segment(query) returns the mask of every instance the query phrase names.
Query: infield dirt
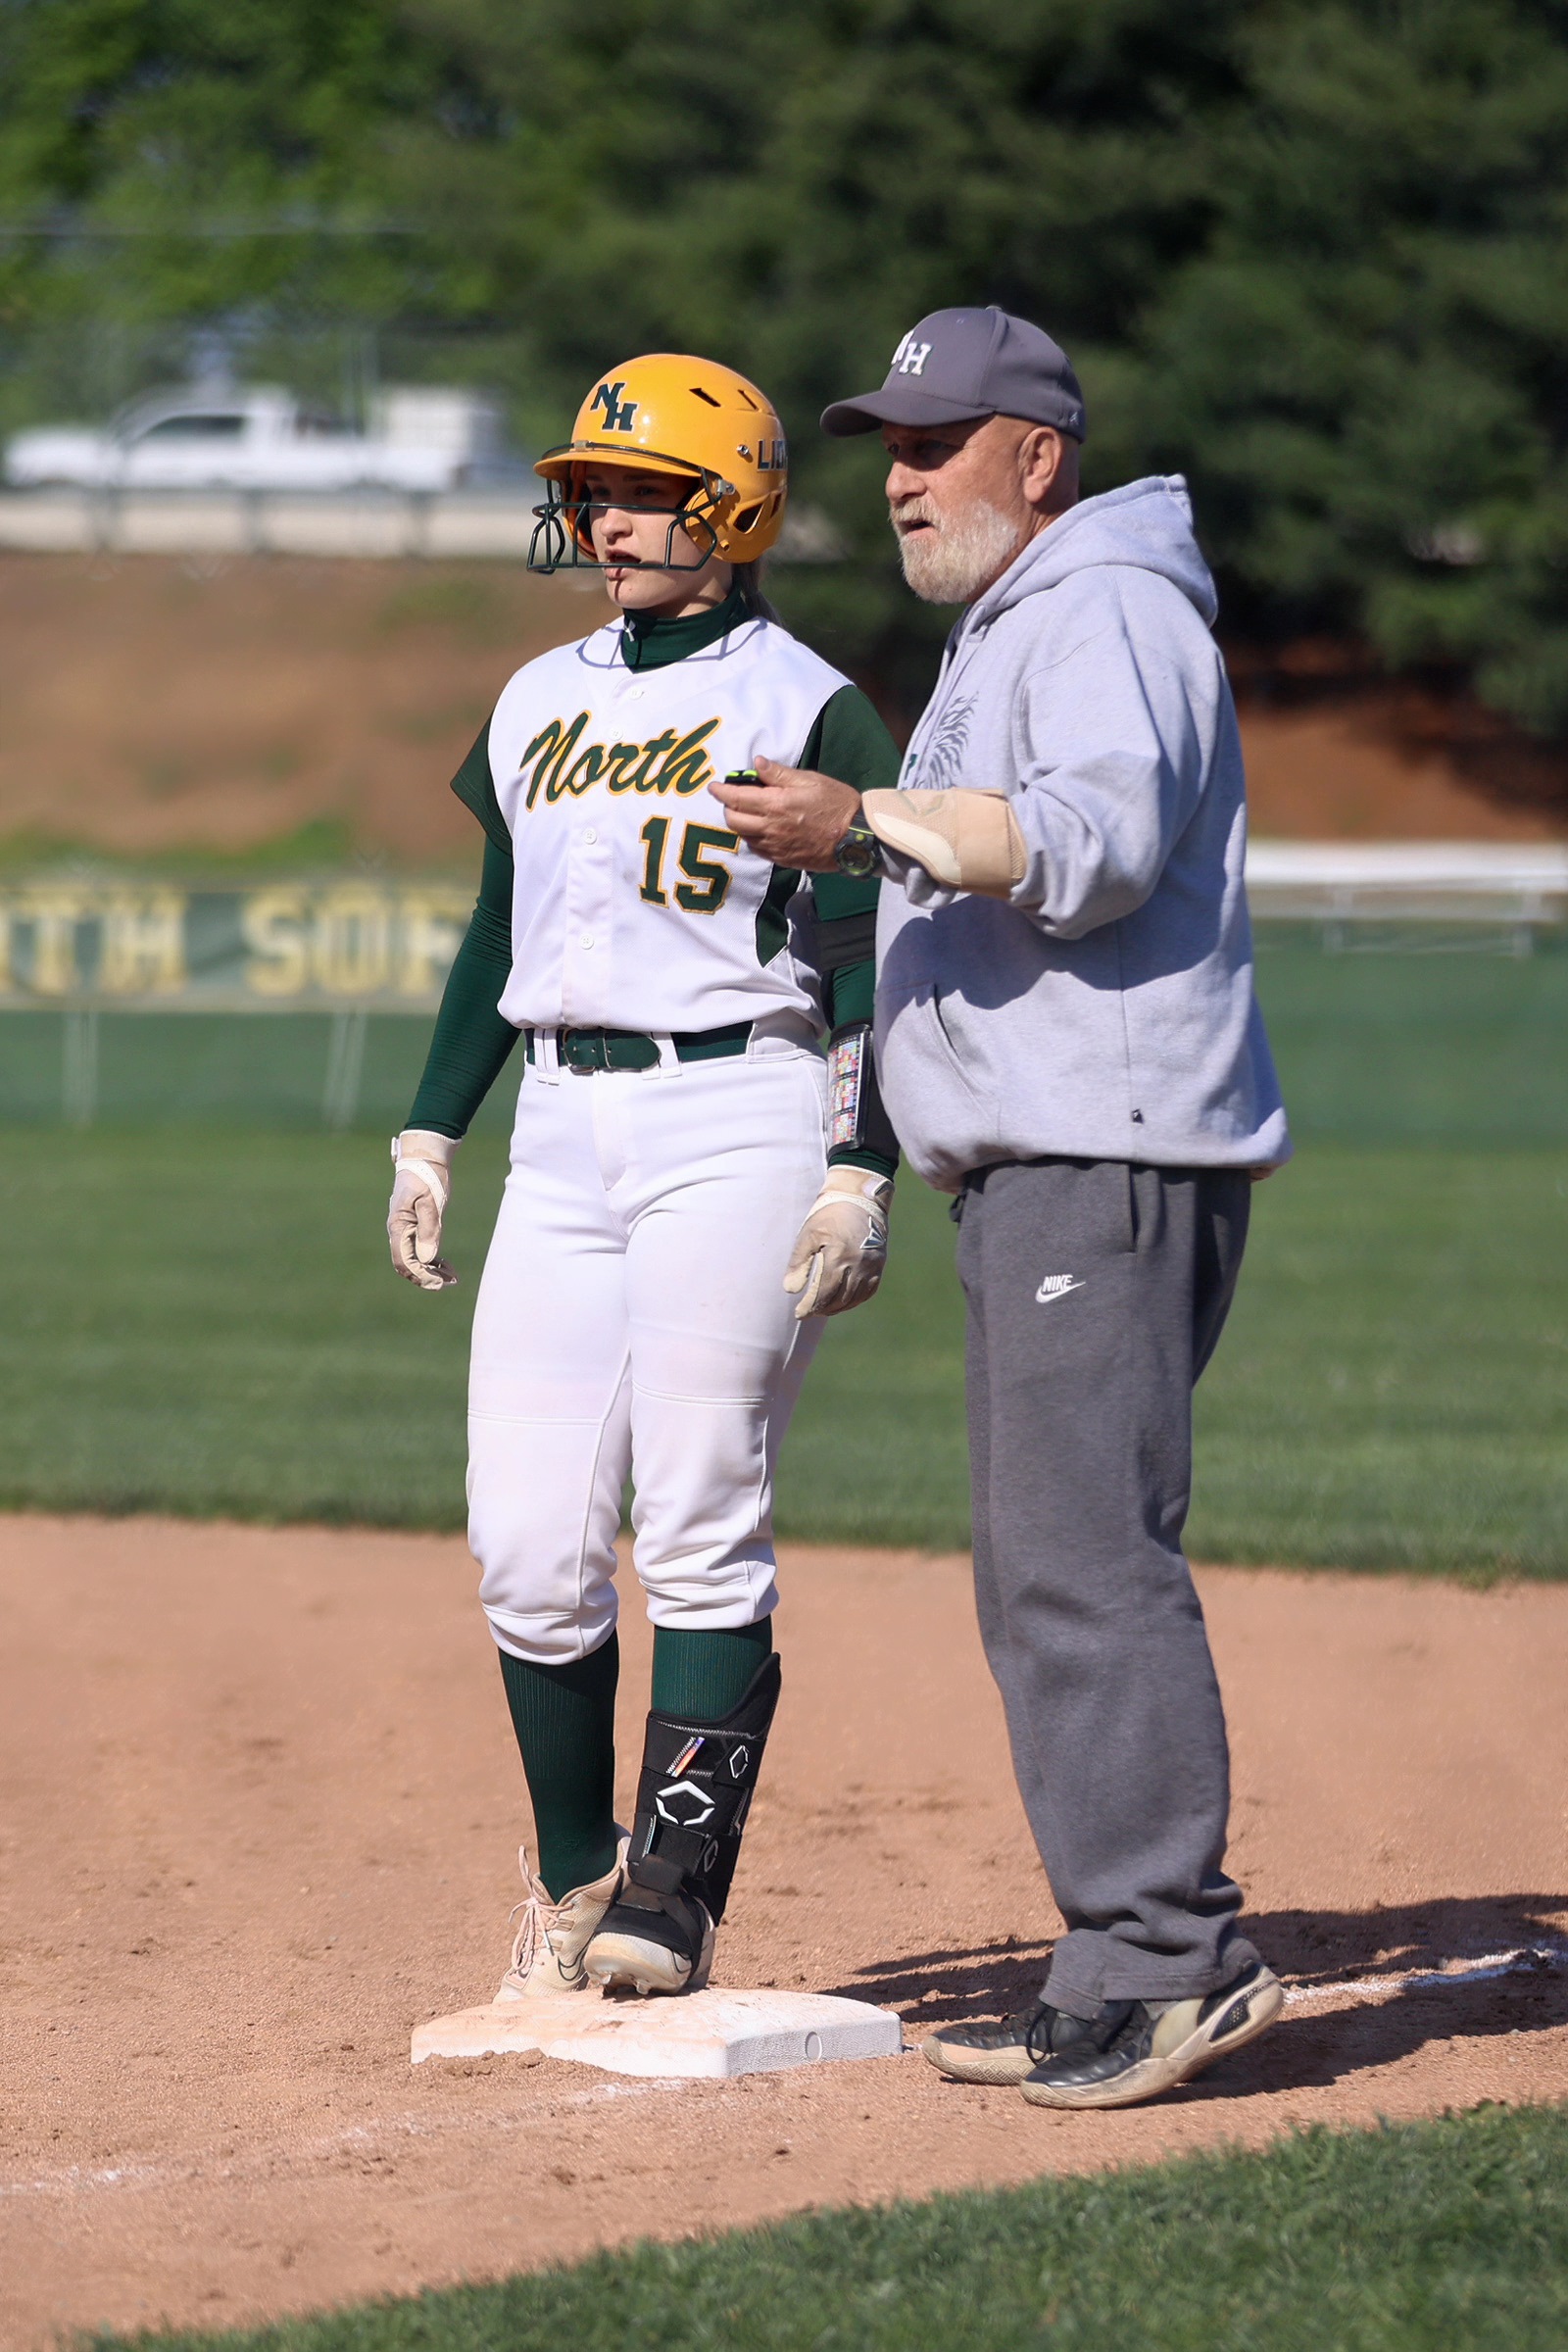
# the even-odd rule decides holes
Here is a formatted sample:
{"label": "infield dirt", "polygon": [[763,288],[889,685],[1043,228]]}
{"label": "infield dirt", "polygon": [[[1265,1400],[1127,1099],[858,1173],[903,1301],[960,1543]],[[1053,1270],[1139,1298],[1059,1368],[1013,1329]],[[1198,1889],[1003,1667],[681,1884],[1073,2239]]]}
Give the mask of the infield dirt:
{"label": "infield dirt", "polygon": [[[1297,2123],[1362,2124],[1478,2103],[1568,2097],[1568,1883],[1562,1791],[1568,1784],[1568,1587],[1468,1590],[1423,1581],[1220,1570],[1200,1579],[1233,1723],[1237,1798],[1233,1864],[1248,1888],[1255,1936],[1294,1990],[1285,2018],[1264,2041],[1162,2104],[1112,2117],[1050,2116],[1007,2092],[946,2084],[916,2056],[712,2083],[635,2082],[554,2062],[409,2066],[413,2023],[489,1996],[506,1958],[522,1788],[466,1548],[454,1539],[17,1517],[4,1522],[0,1596],[10,1690],[0,1728],[4,2053],[0,2128],[0,2340],[29,2348],[72,2327],[230,2323],[570,2258],[607,2243],[754,2222],[812,2203],[877,2200],[1268,2138]],[[1022,1826],[960,1559],[788,1548],[783,1562],[785,1695],[715,1979],[840,1991],[888,2002],[922,2027],[1019,2003],[1038,1981],[1054,1919]],[[646,1689],[647,1636],[635,1595],[624,1619],[622,1782],[632,1779]],[[1466,1979],[1455,1964],[1533,1947],[1542,1957]]]}

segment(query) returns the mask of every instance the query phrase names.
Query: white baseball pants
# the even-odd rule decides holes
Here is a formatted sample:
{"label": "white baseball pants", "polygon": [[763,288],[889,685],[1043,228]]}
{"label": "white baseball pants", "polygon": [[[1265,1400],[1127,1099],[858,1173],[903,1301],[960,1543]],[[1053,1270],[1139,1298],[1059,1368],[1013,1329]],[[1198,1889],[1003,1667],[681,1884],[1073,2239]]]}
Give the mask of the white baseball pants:
{"label": "white baseball pants", "polygon": [[469,1543],[482,1570],[480,1597],[498,1645],[534,1663],[568,1663],[599,1647],[616,1621],[615,1547],[625,1477],[634,1477],[634,1560],[654,1623],[710,1630],[751,1625],[776,1605],[770,1513],[776,1456],[822,1325],[797,1322],[782,1281],[793,1241],[824,1176],[824,1064],[812,1051],[775,1040],[754,1042],[746,1056],[581,1076],[555,1068],[549,1047],[522,1078],[508,1182],[476,1302],[470,1362]]}

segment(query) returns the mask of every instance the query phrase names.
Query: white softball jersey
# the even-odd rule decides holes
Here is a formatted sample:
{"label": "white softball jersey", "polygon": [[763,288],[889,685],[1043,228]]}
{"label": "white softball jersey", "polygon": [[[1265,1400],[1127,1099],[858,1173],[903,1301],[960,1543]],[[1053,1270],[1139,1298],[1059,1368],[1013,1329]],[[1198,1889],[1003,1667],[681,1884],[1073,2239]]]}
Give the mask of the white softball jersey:
{"label": "white softball jersey", "polygon": [[526,663],[504,688],[488,731],[492,780],[514,855],[513,969],[498,1009],[517,1028],[605,1027],[659,1035],[719,1027],[776,1012],[796,1012],[817,1028],[821,1019],[815,976],[784,947],[762,961],[758,929],[774,868],[741,844],[708,786],[762,755],[795,763],[823,706],[850,681],[777,625],[754,617],[706,648],[657,669],[634,671],[622,660],[619,620]]}

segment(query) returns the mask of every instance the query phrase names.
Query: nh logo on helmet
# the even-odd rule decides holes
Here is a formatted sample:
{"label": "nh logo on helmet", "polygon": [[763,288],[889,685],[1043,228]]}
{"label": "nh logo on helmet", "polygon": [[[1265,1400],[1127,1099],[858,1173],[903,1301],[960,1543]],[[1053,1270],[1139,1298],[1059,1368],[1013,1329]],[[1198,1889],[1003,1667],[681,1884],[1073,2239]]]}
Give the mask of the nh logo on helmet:
{"label": "nh logo on helmet", "polygon": [[904,374],[921,375],[931,349],[930,343],[916,343],[911,333],[906,333],[894,353],[890,368]]}
{"label": "nh logo on helmet", "polygon": [[638,404],[622,400],[625,378],[613,383],[602,383],[595,392],[590,403],[590,409],[603,408],[605,413],[605,426],[608,431],[631,431]]}

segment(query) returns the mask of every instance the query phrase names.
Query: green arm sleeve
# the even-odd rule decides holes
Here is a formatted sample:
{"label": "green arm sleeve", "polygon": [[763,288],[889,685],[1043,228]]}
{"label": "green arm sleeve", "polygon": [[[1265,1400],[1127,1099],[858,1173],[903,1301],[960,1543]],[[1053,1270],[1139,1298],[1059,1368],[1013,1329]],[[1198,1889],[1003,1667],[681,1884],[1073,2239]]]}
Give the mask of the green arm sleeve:
{"label": "green arm sleeve", "polygon": [[[812,882],[819,941],[833,968],[827,981],[829,1029],[872,1018],[874,992],[874,922],[880,884],[875,876],[860,881],[837,874],[817,874]],[[896,788],[901,764],[899,750],[874,708],[858,688],[846,685],[819,711],[800,763],[837,778],[858,791]],[[863,944],[864,953],[851,960],[839,960],[847,950]]]}
{"label": "green arm sleeve", "polygon": [[513,855],[512,840],[494,789],[488,747],[489,723],[488,718],[452,781],[450,789],[479,821],[489,841],[505,854],[510,864]]}
{"label": "green arm sleeve", "polygon": [[[875,982],[874,928],[880,883],[877,877],[858,880],[835,873],[812,876],[819,963],[823,973],[824,1005],[831,1036],[872,1019]],[[799,763],[832,776],[861,791],[896,788],[902,762],[899,750],[870,701],[855,686],[845,686],[819,711]],[[892,1177],[898,1164],[898,1145],[884,1113],[873,1070],[865,1080],[869,1093],[861,1122],[868,1141],[860,1147],[838,1147],[829,1153],[830,1164],[858,1165]]]}
{"label": "green arm sleeve", "polygon": [[466,932],[449,973],[423,1071],[407,1125],[461,1139],[517,1041],[518,1032],[496,1008],[511,972],[514,862],[510,841],[503,847],[487,834],[479,894]]}

